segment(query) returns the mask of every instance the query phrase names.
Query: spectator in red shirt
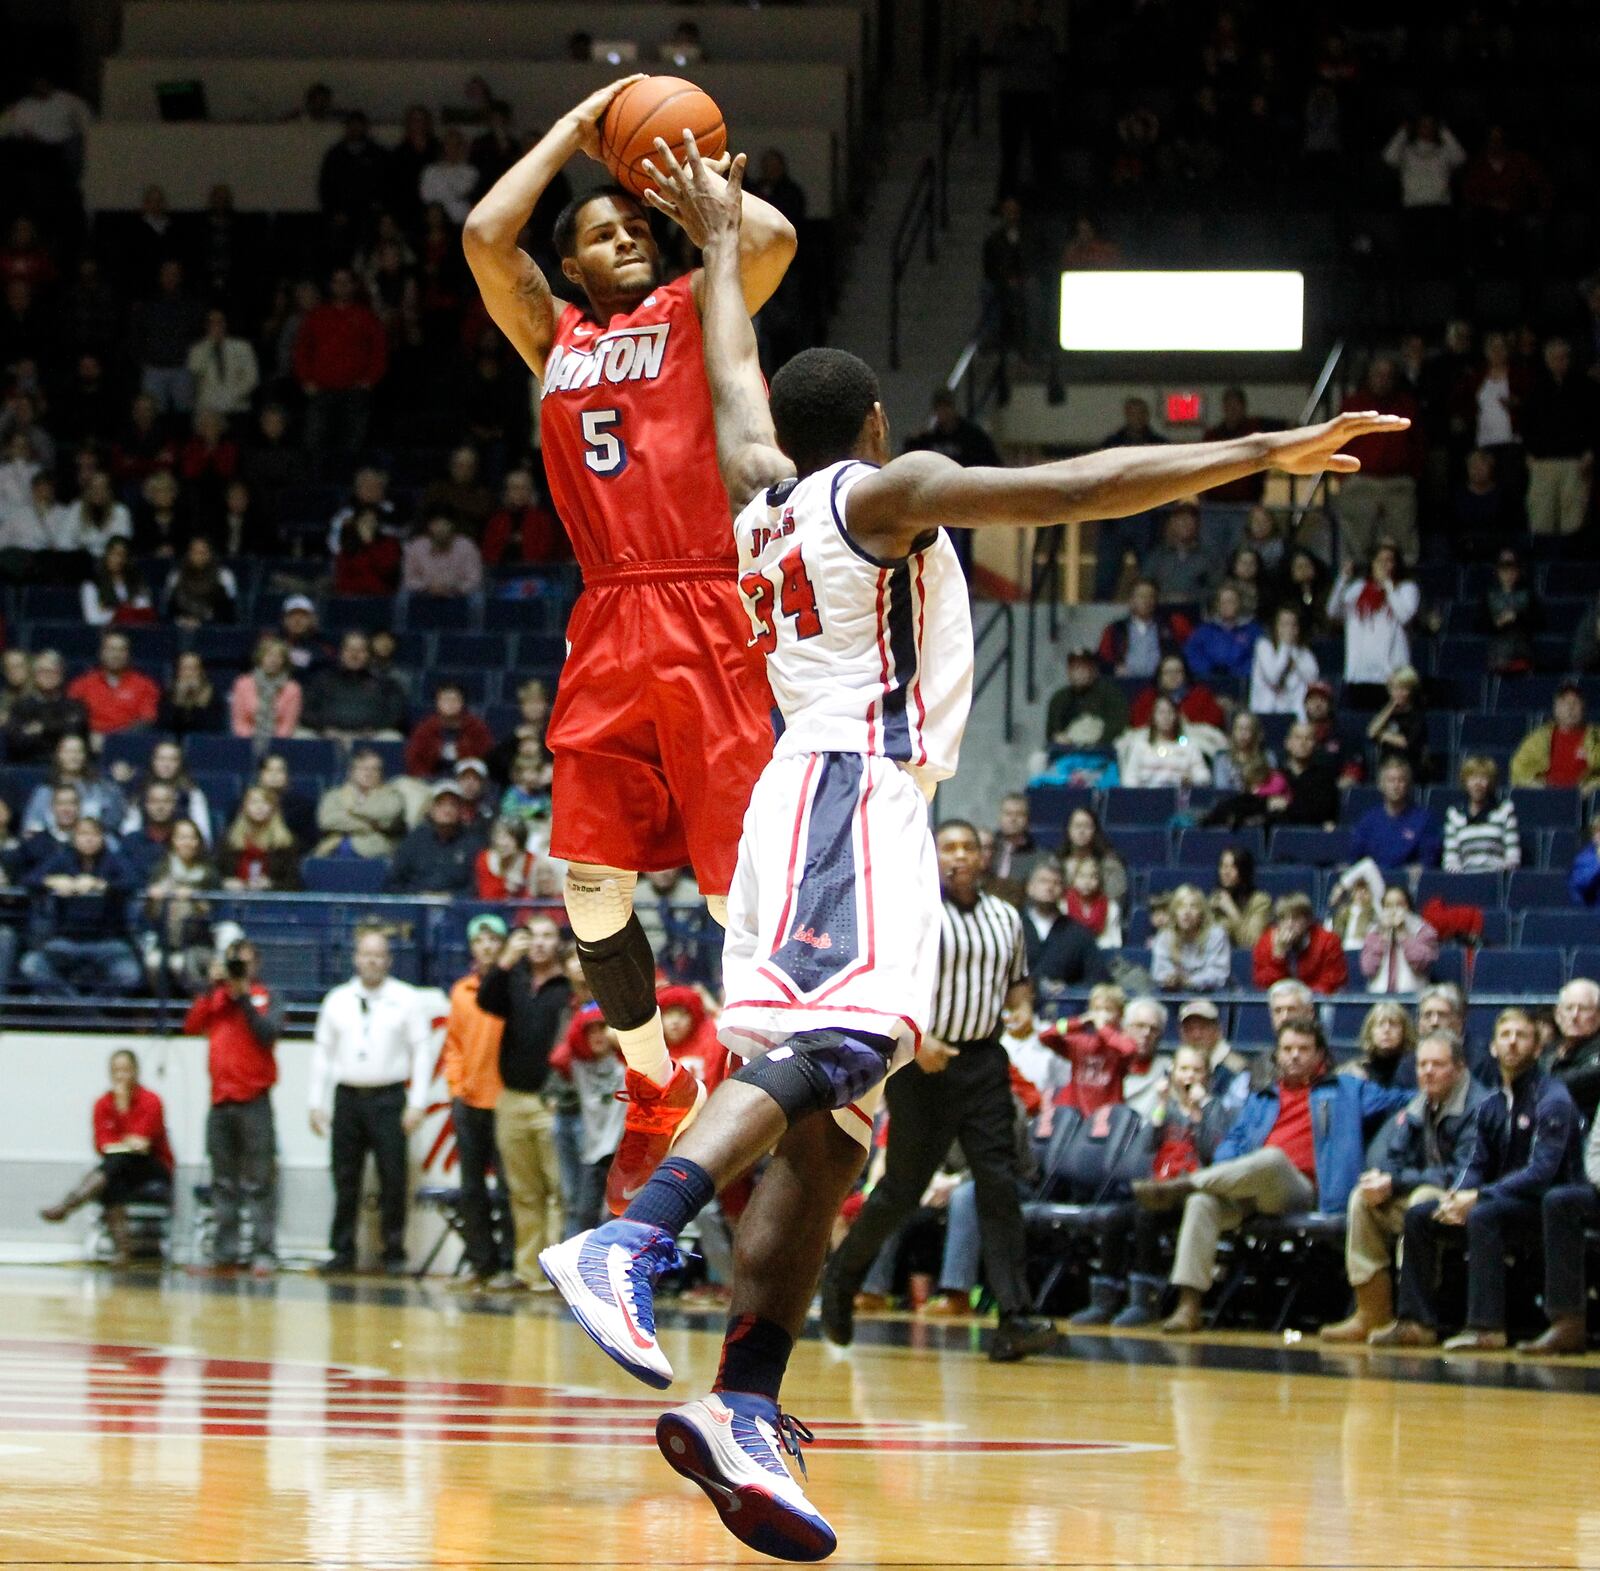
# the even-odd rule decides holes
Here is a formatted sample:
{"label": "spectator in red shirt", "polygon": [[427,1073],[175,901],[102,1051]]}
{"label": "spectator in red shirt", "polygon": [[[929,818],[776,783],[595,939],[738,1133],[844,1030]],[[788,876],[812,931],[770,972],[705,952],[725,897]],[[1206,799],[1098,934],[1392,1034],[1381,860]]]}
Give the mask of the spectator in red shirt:
{"label": "spectator in red shirt", "polygon": [[98,737],[153,725],[160,709],[161,691],[155,680],[132,668],[130,644],[126,634],[112,630],[101,639],[99,666],[70,683],[68,697],[85,706],[91,733]]}
{"label": "spectator in red shirt", "polygon": [[487,902],[530,898],[535,895],[538,854],[528,846],[529,826],[526,821],[502,818],[495,821],[490,828],[488,843],[478,854],[473,867],[477,898]]}
{"label": "spectator in red shirt", "polygon": [[1423,468],[1424,446],[1418,402],[1401,378],[1395,360],[1386,356],[1374,357],[1360,386],[1343,401],[1342,412],[1372,410],[1406,417],[1414,423],[1409,431],[1382,441],[1358,439],[1347,450],[1361,461],[1361,472],[1343,478],[1337,496],[1344,554],[1358,561],[1369,558],[1379,537],[1395,539],[1408,563],[1416,561],[1421,551],[1417,525],[1417,484]]}
{"label": "spectator in red shirt", "polygon": [[1062,1020],[1040,1032],[1039,1041],[1072,1064],[1072,1080],[1054,1094],[1053,1105],[1070,1107],[1087,1116],[1124,1100],[1123,1080],[1130,1073],[1141,1073],[1149,1068],[1152,1055],[1132,1036],[1120,1028],[1125,999],[1122,989],[1103,983],[1090,990],[1088,1011],[1081,1017]]}
{"label": "spectator in red shirt", "polygon": [[118,1265],[129,1262],[131,1242],[125,1206],[128,1201],[152,1186],[159,1186],[170,1195],[174,1158],[166,1136],[162,1098],[139,1084],[137,1055],[126,1048],[112,1053],[109,1066],[111,1088],[94,1103],[92,1127],[99,1164],[57,1203],[41,1210],[41,1219],[58,1224],[88,1202],[99,1200],[112,1237]]}
{"label": "spectator in red shirt", "polygon": [[[1204,441],[1222,441],[1255,434],[1265,429],[1264,423],[1249,414],[1246,395],[1240,387],[1230,387],[1222,395],[1222,421],[1204,432]],[[1265,475],[1257,473],[1210,489],[1201,494],[1205,503],[1241,504],[1248,505],[1259,503],[1264,493]]]}
{"label": "spectator in red shirt", "polygon": [[458,682],[447,680],[439,684],[434,693],[434,712],[421,720],[413,730],[405,748],[405,769],[407,774],[420,779],[431,780],[453,770],[455,764],[465,758],[485,758],[493,745],[493,738],[485,722],[467,709],[465,691]]}
{"label": "spectator in red shirt", "polygon": [[334,564],[334,590],[341,595],[392,595],[399,588],[403,550],[399,540],[385,530],[383,517],[376,509],[363,507],[341,527]]}
{"label": "spectator in red shirt", "polygon": [[1253,983],[1260,990],[1286,979],[1300,980],[1315,993],[1332,994],[1343,990],[1348,980],[1348,963],[1343,948],[1334,934],[1316,923],[1312,902],[1305,894],[1295,893],[1280,897],[1275,904],[1273,924],[1262,934],[1254,949],[1252,959]]}
{"label": "spectator in red shirt", "polygon": [[1191,724],[1205,724],[1221,730],[1226,729],[1227,721],[1221,706],[1209,687],[1193,681],[1186,660],[1179,654],[1167,654],[1162,657],[1154,683],[1136,696],[1129,712],[1129,724],[1133,729],[1148,726],[1157,696],[1167,696],[1176,704],[1183,719]]}
{"label": "spectator in red shirt", "polygon": [[1530,242],[1549,209],[1551,193],[1549,180],[1540,164],[1528,154],[1511,147],[1503,125],[1490,125],[1482,151],[1464,166],[1461,183],[1462,206],[1466,211],[1468,240],[1479,257],[1502,261],[1499,272],[1519,273]]}
{"label": "spectator in red shirt", "polygon": [[347,266],[334,270],[330,282],[330,299],[307,312],[296,336],[293,353],[294,372],[307,399],[305,422],[306,446],[314,452],[355,452],[365,445],[372,391],[387,370],[387,338],[380,318],[358,297],[355,275]]}
{"label": "spectator in red shirt", "polygon": [[481,547],[484,562],[491,566],[536,566],[571,560],[571,548],[558,515],[536,488],[532,473],[526,469],[516,469],[506,475],[502,495],[502,507],[492,515],[486,527]]}
{"label": "spectator in red shirt", "polygon": [[713,1064],[720,1064],[725,1055],[718,1038],[715,1018],[708,1012],[705,999],[695,986],[675,985],[659,989],[657,996],[667,1048],[674,1061],[682,1063],[703,1082],[715,1084],[709,1077]]}
{"label": "spectator in red shirt", "polygon": [[278,1077],[274,1049],[280,1027],[280,1012],[259,978],[259,953],[252,942],[241,937],[229,946],[224,959],[212,965],[210,988],[195,1000],[184,1022],[183,1034],[208,1037],[212,1104],[207,1118],[207,1149],[212,1175],[214,1227],[210,1263],[222,1271],[246,1263],[239,1254],[241,1201],[251,1219],[249,1268],[254,1276],[270,1276],[276,1269],[275,1240],[276,1197],[275,1132],[270,1092]]}

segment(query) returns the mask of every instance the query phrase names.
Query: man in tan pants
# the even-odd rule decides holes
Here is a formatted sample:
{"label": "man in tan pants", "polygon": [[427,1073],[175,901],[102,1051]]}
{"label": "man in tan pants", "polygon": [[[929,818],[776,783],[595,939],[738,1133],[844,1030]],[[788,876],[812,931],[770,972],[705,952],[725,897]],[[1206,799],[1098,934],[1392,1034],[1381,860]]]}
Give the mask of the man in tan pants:
{"label": "man in tan pants", "polygon": [[1345,1266],[1356,1300],[1353,1315],[1319,1333],[1324,1341],[1358,1343],[1393,1321],[1393,1265],[1397,1241],[1401,1238],[1409,1206],[1440,1197],[1455,1183],[1470,1154],[1478,1107],[1487,1093],[1467,1073],[1461,1041],[1442,1032],[1424,1038],[1416,1050],[1417,1095],[1389,1124],[1374,1153],[1374,1165],[1364,1173],[1349,1200]]}
{"label": "man in tan pants", "polygon": [[495,965],[486,972],[476,1000],[480,1009],[504,1022],[497,1065],[503,1086],[495,1106],[495,1132],[503,1180],[510,1195],[516,1238],[514,1275],[531,1291],[551,1290],[537,1263],[538,1252],[562,1238],[563,1199],[554,1133],[555,1114],[545,1094],[550,1052],[564,1031],[571,1004],[571,987],[561,963],[559,930],[549,917],[535,916],[511,933]]}
{"label": "man in tan pants", "polygon": [[1171,1282],[1179,1291],[1178,1307],[1162,1326],[1170,1334],[1191,1333],[1201,1328],[1201,1304],[1213,1278],[1218,1243],[1223,1233],[1238,1229],[1252,1214],[1276,1215],[1344,1207],[1358,1179],[1365,1141],[1380,1120],[1407,1103],[1407,1092],[1385,1090],[1372,1081],[1330,1074],[1328,1043],[1315,1019],[1289,1019],[1277,1032],[1276,1083],[1251,1095],[1211,1166],[1180,1178],[1134,1182],[1135,1202],[1152,1211],[1183,1209]]}

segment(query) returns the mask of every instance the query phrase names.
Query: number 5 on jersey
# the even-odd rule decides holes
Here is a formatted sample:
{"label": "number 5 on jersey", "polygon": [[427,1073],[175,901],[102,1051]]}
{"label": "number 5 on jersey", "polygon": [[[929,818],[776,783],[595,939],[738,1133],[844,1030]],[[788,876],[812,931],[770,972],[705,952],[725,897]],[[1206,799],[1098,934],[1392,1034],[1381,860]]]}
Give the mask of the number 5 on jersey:
{"label": "number 5 on jersey", "polygon": [[[820,636],[823,631],[814,589],[808,576],[800,549],[796,547],[780,560],[779,569],[782,576],[777,601],[781,614],[793,621],[796,640],[806,640]],[[774,587],[764,573],[749,572],[740,580],[740,587],[750,606],[757,632],[752,645],[764,655],[772,653],[777,646],[777,632],[774,619]]]}
{"label": "number 5 on jersey", "polygon": [[581,432],[585,444],[584,461],[587,467],[598,475],[608,477],[616,474],[626,467],[628,461],[626,449],[614,429],[621,421],[621,413],[617,409],[583,410],[580,419]]}

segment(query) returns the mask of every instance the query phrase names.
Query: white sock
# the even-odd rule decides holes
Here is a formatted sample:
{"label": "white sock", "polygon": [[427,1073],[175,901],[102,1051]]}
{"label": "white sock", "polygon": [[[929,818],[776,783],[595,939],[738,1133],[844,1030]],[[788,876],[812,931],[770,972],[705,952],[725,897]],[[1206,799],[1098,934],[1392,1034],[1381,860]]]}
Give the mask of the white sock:
{"label": "white sock", "polygon": [[643,1026],[616,1032],[621,1052],[628,1069],[644,1076],[658,1087],[665,1087],[672,1078],[674,1066],[666,1047],[661,1013],[658,1009]]}

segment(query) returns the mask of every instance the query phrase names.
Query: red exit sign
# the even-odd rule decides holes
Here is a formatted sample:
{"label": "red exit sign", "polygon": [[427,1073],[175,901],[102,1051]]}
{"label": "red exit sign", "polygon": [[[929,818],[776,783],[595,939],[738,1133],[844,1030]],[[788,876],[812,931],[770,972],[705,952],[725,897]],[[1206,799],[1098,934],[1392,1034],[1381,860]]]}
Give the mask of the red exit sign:
{"label": "red exit sign", "polygon": [[1168,424],[1198,423],[1202,418],[1203,396],[1198,392],[1169,392],[1165,399],[1165,417]]}

